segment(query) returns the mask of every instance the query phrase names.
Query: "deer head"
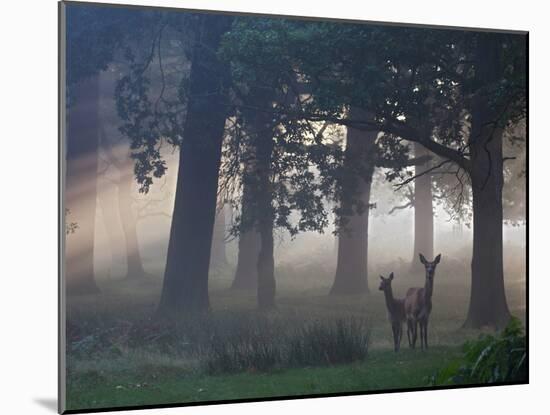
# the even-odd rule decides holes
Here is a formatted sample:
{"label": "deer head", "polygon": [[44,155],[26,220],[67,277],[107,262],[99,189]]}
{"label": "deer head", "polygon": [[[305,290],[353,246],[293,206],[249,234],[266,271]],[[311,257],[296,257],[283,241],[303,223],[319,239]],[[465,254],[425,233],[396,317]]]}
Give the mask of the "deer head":
{"label": "deer head", "polygon": [[394,277],[393,271],[389,276],[388,278],[384,278],[381,274],[380,276],[381,282],[379,288],[380,291],[386,291],[387,289],[391,289],[391,283]]}
{"label": "deer head", "polygon": [[421,263],[424,265],[426,272],[426,281],[432,284],[437,264],[439,264],[441,258],[441,254],[438,254],[434,260],[435,261],[427,261],[425,257],[420,253],[419,255]]}

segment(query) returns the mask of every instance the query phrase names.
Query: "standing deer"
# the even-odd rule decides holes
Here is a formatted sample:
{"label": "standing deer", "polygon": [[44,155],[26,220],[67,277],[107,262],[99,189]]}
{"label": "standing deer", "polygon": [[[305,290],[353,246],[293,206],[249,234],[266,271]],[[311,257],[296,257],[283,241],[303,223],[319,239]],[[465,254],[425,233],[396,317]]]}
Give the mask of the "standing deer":
{"label": "standing deer", "polygon": [[404,299],[395,299],[393,295],[391,283],[394,277],[393,271],[389,276],[389,278],[384,278],[381,274],[380,277],[381,281],[379,289],[384,292],[386,305],[387,306],[388,314],[392,329],[394,344],[394,350],[395,352],[399,351],[403,329],[402,328],[406,318],[404,304]]}
{"label": "standing deer", "polygon": [[425,286],[422,288],[411,288],[407,291],[404,303],[407,322],[407,333],[409,337],[409,343],[412,348],[416,347],[417,332],[418,324],[420,328],[421,349],[428,348],[428,322],[432,307],[433,281],[436,267],[441,258],[441,253],[431,262],[426,260],[422,254],[419,254],[420,260],[425,267],[426,275]]}

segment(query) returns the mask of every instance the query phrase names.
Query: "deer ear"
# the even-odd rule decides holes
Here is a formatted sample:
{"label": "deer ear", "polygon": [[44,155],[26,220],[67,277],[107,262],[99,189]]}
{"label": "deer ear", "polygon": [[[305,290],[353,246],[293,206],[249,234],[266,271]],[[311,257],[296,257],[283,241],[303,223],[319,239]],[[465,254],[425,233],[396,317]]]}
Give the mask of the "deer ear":
{"label": "deer ear", "polygon": [[426,264],[427,262],[424,256],[422,255],[424,254],[419,253],[419,257],[422,264]]}
{"label": "deer ear", "polygon": [[383,282],[384,278],[382,275],[381,276],[380,274],[380,278]]}
{"label": "deer ear", "polygon": [[393,280],[394,276],[394,275],[393,271],[391,274],[390,272],[389,279],[392,280]]}
{"label": "deer ear", "polygon": [[441,254],[438,254],[434,261],[435,264],[438,264],[439,263],[441,258]]}

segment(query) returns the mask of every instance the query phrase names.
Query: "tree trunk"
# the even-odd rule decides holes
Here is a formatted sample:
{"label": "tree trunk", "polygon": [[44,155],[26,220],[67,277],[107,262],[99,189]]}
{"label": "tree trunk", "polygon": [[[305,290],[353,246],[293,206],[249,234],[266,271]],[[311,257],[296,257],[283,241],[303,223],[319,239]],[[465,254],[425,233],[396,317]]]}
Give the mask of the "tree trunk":
{"label": "tree trunk", "polygon": [[137,225],[135,212],[132,208],[132,200],[134,184],[133,165],[133,161],[131,158],[120,165],[119,169],[118,192],[118,201],[120,218],[125,239],[127,258],[127,278],[132,279],[138,279],[145,276],[145,272],[143,266],[139,248],[137,233]]}
{"label": "tree trunk", "polygon": [[109,270],[106,277],[109,279],[113,276],[113,273],[116,255],[116,247],[120,244],[120,240],[118,237],[118,231],[120,227],[119,217],[113,207],[116,202],[116,198],[113,192],[109,191],[110,186],[106,185],[104,181],[100,181],[99,184],[103,184],[102,188],[98,191],[98,196],[97,201],[102,215],[104,228],[108,239],[110,248],[109,251],[110,263]]}
{"label": "tree trunk", "polygon": [[[273,134],[273,120],[268,111],[251,109],[243,111],[243,117],[247,126],[247,130],[250,141],[249,149],[250,155],[246,171],[243,177],[243,214],[242,219],[243,231],[258,232],[260,241],[256,264],[257,280],[257,301],[259,310],[267,310],[275,307],[275,299],[276,285],[274,269],[274,251],[273,230],[275,214],[272,202],[273,197],[271,167],[274,147]],[[269,108],[273,101],[273,96],[263,90],[252,90],[249,97],[252,108]]]}
{"label": "tree trunk", "polygon": [[[246,176],[243,181],[242,212],[241,222],[246,225],[246,229],[241,232],[239,236],[237,266],[234,280],[231,289],[257,290],[258,274],[257,267],[261,243],[261,239],[256,226],[255,215],[253,211],[254,207],[251,200],[253,196],[249,180]],[[255,168],[252,164],[246,168],[252,170]]]}
{"label": "tree trunk", "polygon": [[[335,295],[342,295],[364,293],[369,291],[367,279],[368,273],[368,234],[370,193],[375,164],[375,157],[377,132],[367,132],[348,127],[344,166],[347,184],[343,188],[343,193],[341,199],[341,210],[338,240],[338,252],[336,274],[330,294]],[[363,206],[360,210],[356,200],[360,200]]]}
{"label": "tree trunk", "polygon": [[503,215],[502,200],[503,178],[503,157],[502,144],[504,124],[507,120],[501,119],[501,108],[496,107],[490,96],[484,95],[500,78],[502,69],[500,64],[501,42],[494,34],[485,33],[478,36],[477,43],[476,81],[487,89],[479,89],[472,100],[471,117],[471,127],[469,143],[470,155],[470,175],[472,186],[473,210],[473,236],[472,279],[470,302],[465,327],[478,328],[485,326],[500,328],[506,325],[510,318],[505,292],[503,266]]}
{"label": "tree trunk", "polygon": [[67,157],[66,180],[66,206],[70,211],[69,221],[77,223],[78,227],[74,234],[67,235],[66,250],[66,291],[68,295],[92,294],[99,291],[94,278],[94,242],[96,213],[99,124],[98,112],[99,108],[99,80],[97,74],[81,81],[72,87],[71,105],[67,113]]}
{"label": "tree trunk", "polygon": [[193,53],[188,106],[180,154],[174,211],[172,220],[163,287],[159,307],[159,314],[172,314],[182,312],[203,312],[209,310],[208,276],[213,229],[216,211],[218,180],[222,142],[227,112],[225,87],[227,87],[229,71],[227,65],[218,61],[217,56],[211,52],[217,50],[222,35],[230,26],[230,18],[217,15],[206,15],[201,17],[199,32],[200,42],[196,42]]}
{"label": "tree trunk", "polygon": [[503,220],[502,199],[503,177],[502,142],[502,129],[498,128],[491,131],[494,127],[488,126],[478,128],[477,121],[473,116],[472,127],[472,136],[479,137],[472,148],[472,171],[471,175],[473,203],[473,234],[472,279],[470,302],[467,318],[464,326],[472,328],[480,328],[486,326],[501,328],[506,325],[510,318],[505,292],[503,266]]}
{"label": "tree trunk", "polygon": [[262,143],[258,146],[258,156],[257,173],[258,183],[257,202],[259,210],[258,221],[258,229],[260,237],[260,248],[257,265],[258,281],[257,292],[258,308],[262,310],[271,309],[275,307],[275,300],[276,284],[274,270],[274,246],[273,233],[274,215],[272,203],[271,180],[270,174],[271,170],[271,160],[273,147],[273,143],[271,135],[265,135]]}
{"label": "tree trunk", "polygon": [[[432,187],[432,181],[431,174],[427,173],[419,177],[414,180],[414,245],[412,259],[412,270],[419,271],[424,269],[418,258],[419,252],[432,261],[434,254],[434,229],[433,210]],[[421,157],[430,153],[419,143],[414,143],[414,147],[415,157]],[[427,162],[424,166],[415,166],[415,174],[417,175],[425,171],[430,167]]]}
{"label": "tree trunk", "polygon": [[257,284],[258,276],[257,267],[261,241],[259,233],[255,230],[249,230],[244,232],[239,236],[238,249],[238,258],[236,271],[234,280],[231,289],[253,290],[257,290]]}
{"label": "tree trunk", "polygon": [[225,213],[225,207],[222,207],[217,213],[215,220],[212,241],[210,264],[210,267],[219,269],[227,266],[228,264],[226,252],[226,245],[225,238],[226,234]]}

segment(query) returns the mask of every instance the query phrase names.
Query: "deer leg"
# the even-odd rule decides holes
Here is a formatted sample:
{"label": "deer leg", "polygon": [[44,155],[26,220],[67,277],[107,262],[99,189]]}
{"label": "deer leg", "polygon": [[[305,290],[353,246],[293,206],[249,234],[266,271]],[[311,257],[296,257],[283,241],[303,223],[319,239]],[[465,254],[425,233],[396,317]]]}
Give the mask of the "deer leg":
{"label": "deer leg", "polygon": [[424,323],[423,334],[424,332],[424,349],[427,350],[427,320],[425,320]]}
{"label": "deer leg", "polygon": [[422,320],[421,319],[419,323],[420,329],[420,344],[421,350],[424,350],[424,321]]}
{"label": "deer leg", "polygon": [[397,348],[399,351],[400,347],[401,341],[402,340],[403,328],[402,322],[399,322],[398,329],[398,343]]}
{"label": "deer leg", "polygon": [[425,348],[428,349],[428,320],[426,319],[425,323],[424,332],[424,336],[425,336],[424,340]]}
{"label": "deer leg", "polygon": [[412,348],[415,349],[416,345],[417,336],[418,332],[418,323],[416,319],[413,322],[413,329]]}
{"label": "deer leg", "polygon": [[407,320],[407,334],[409,347],[413,348],[412,347],[412,324],[410,320],[408,318]]}
{"label": "deer leg", "polygon": [[397,341],[398,337],[397,328],[395,323],[392,323],[392,329],[394,345],[394,351],[397,352],[398,350],[397,345]]}

